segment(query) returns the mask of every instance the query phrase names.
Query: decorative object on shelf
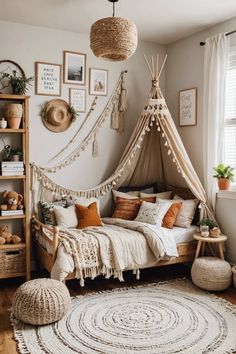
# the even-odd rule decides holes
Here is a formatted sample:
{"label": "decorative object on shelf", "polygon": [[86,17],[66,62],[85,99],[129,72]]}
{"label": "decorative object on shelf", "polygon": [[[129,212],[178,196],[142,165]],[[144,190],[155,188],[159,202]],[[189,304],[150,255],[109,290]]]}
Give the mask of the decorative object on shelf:
{"label": "decorative object on shelf", "polygon": [[3,198],[4,202],[5,203],[0,205],[0,210],[3,211],[10,211],[23,210],[24,206],[23,205],[23,196],[20,194],[14,191],[5,191],[3,194]]}
{"label": "decorative object on shelf", "polygon": [[179,126],[193,126],[197,125],[197,88],[189,88],[191,89],[180,90],[179,93]]}
{"label": "decorative object on shelf", "polygon": [[7,120],[6,119],[2,117],[1,119],[0,117],[0,129],[5,129],[7,126]]}
{"label": "decorative object on shelf", "polygon": [[23,109],[22,104],[14,103],[9,103],[5,104],[5,114],[7,119],[8,127],[12,129],[19,129],[21,122],[23,111]]}
{"label": "decorative object on shelf", "polygon": [[218,184],[219,190],[229,190],[231,186],[231,181],[233,181],[234,173],[234,168],[233,168],[230,166],[225,166],[225,165],[221,163],[222,164],[217,165],[214,169],[216,173],[213,177],[217,179],[218,180]]}
{"label": "decorative object on shelf", "polygon": [[22,149],[18,147],[12,147],[9,145],[5,145],[4,139],[1,136],[0,140],[1,139],[4,145],[4,148],[1,154],[2,154],[2,161],[20,161],[21,158],[23,154],[22,151]]}
{"label": "decorative object on shelf", "polygon": [[15,234],[11,234],[9,231],[9,228],[7,224],[4,224],[0,225],[0,245],[7,244],[18,244],[22,241],[20,236]]}
{"label": "decorative object on shelf", "polygon": [[101,19],[95,22],[92,26],[90,32],[90,47],[96,57],[110,61],[123,61],[128,59],[136,50],[138,41],[138,37],[137,28],[135,24],[131,21],[120,17],[115,17],[115,3],[119,0],[107,0],[113,3],[113,17],[109,17]]}
{"label": "decorative object on shelf", "polygon": [[210,228],[210,237],[217,238],[221,235],[221,231],[220,228],[215,226],[215,228],[214,226],[211,230]]}
{"label": "decorative object on shelf", "polygon": [[9,65],[1,71],[0,72],[0,81],[1,85],[0,90],[4,90],[10,87],[12,88],[12,93],[18,95],[25,95],[29,89],[29,86],[31,86],[31,82],[35,79],[32,76],[28,78],[26,76],[24,71],[21,67],[20,65],[13,61],[9,60],[2,60],[1,59],[0,64],[6,63],[14,66],[18,70],[13,70]]}
{"label": "decorative object on shelf", "polygon": [[35,92],[36,95],[57,96],[61,96],[61,65],[59,64],[40,62],[36,62],[35,65],[35,75],[36,79]]}
{"label": "decorative object on shelf", "polygon": [[20,286],[16,291],[12,303],[12,312],[16,318],[23,322],[32,324],[33,325],[44,325],[52,323],[62,319],[69,309],[71,305],[71,301],[70,294],[65,284],[57,280],[44,278],[29,281]]}
{"label": "decorative object on shelf", "polygon": [[234,286],[236,289],[236,266],[234,266],[232,267],[233,281]]}
{"label": "decorative object on shelf", "polygon": [[205,225],[201,225],[200,228],[200,232],[202,237],[208,237],[210,232],[209,231],[209,226]]}
{"label": "decorative object on shelf", "polygon": [[82,53],[72,52],[68,51],[64,51],[63,69],[63,73],[64,83],[71,84],[81,85],[85,85],[86,83],[86,54]]}
{"label": "decorative object on shelf", "polygon": [[108,70],[100,69],[90,68],[89,73],[89,94],[92,95],[103,96],[107,96],[108,92]]}
{"label": "decorative object on shelf", "polygon": [[23,157],[22,149],[18,147],[16,148],[11,148],[11,161],[16,162],[17,162],[21,161],[22,155]]}
{"label": "decorative object on shelf", "polygon": [[[49,172],[55,172],[60,169],[64,168],[74,162],[80,156],[81,152],[85,150],[89,144],[97,135],[98,131],[107,117],[110,117],[111,111],[112,113],[113,106],[116,101],[120,101],[120,106],[123,110],[127,108],[126,91],[124,84],[124,75],[127,71],[122,71],[113,92],[108,101],[106,105],[90,132],[82,142],[70,153],[67,156],[62,158],[60,162],[58,162],[53,166],[43,166],[39,167],[42,171]],[[59,151],[54,157],[50,159],[49,163],[55,160],[67,150],[76,140],[82,131],[89,119],[91,114],[94,110],[96,105],[97,95],[93,101],[91,106],[82,125],[81,126],[70,141],[66,144],[64,148]],[[124,111],[120,111],[120,115],[124,116]],[[97,149],[93,149],[94,152]]]}
{"label": "decorative object on shelf", "polygon": [[59,99],[55,99],[48,101],[42,108],[40,114],[44,124],[46,128],[53,132],[57,133],[62,132],[68,129],[73,121],[75,121],[78,115],[78,114],[73,107],[69,105],[66,101]]}
{"label": "decorative object on shelf", "polygon": [[84,89],[70,88],[69,91],[69,100],[70,106],[72,106],[75,110],[77,112],[86,112],[86,90]]}
{"label": "decorative object on shelf", "polygon": [[[25,171],[23,161],[3,161],[0,163],[1,171],[1,175],[4,176],[23,176]],[[18,157],[20,155],[14,155]],[[20,150],[19,153],[21,152]]]}

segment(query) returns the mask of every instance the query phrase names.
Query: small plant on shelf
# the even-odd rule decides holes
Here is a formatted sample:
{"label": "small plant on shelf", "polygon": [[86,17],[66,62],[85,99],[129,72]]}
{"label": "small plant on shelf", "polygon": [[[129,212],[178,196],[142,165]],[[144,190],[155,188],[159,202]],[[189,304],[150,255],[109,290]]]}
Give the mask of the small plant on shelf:
{"label": "small plant on shelf", "polygon": [[28,78],[19,74],[14,70],[13,69],[12,73],[3,72],[1,73],[0,81],[6,82],[4,86],[2,88],[12,87],[13,94],[20,95],[25,95],[29,89],[29,86],[31,86],[31,82],[35,79],[32,77],[30,77]]}
{"label": "small plant on shelf", "polygon": [[218,185],[220,190],[227,190],[230,188],[231,182],[232,180],[233,182],[234,172],[233,173],[234,169],[230,166],[226,166],[224,164],[220,164],[213,168],[214,169],[216,173],[213,177],[217,179],[218,181]]}

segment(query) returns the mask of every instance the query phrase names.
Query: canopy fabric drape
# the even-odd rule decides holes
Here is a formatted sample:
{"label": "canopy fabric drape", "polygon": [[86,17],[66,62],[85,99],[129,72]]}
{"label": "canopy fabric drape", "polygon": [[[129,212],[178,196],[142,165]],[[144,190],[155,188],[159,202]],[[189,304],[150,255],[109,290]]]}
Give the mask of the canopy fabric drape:
{"label": "canopy fabric drape", "polygon": [[73,191],[58,185],[51,180],[37,165],[32,164],[32,182],[33,197],[35,202],[43,196],[40,190],[45,189],[54,193],[76,196],[93,197],[101,197],[110,190],[118,187],[122,185],[128,185],[137,186],[154,182],[161,182],[178,186],[182,184],[187,186],[201,203],[201,216],[208,216],[214,220],[214,216],[207,204],[206,194],[200,181],[191,163],[167,106],[159,85],[160,73],[152,71],[152,84],[150,94],[141,116],[133,133],[117,167],[113,174],[105,181],[96,187],[86,190]]}
{"label": "canopy fabric drape", "polygon": [[228,59],[229,45],[229,36],[226,36],[224,32],[216,36],[206,39],[205,44],[204,67],[204,101],[203,105],[204,109],[203,114],[203,143],[204,179],[205,188],[209,202],[213,208],[215,207],[216,183],[213,183],[212,177],[214,173],[213,168],[215,166],[222,162],[223,152],[223,143],[225,96],[225,85]]}

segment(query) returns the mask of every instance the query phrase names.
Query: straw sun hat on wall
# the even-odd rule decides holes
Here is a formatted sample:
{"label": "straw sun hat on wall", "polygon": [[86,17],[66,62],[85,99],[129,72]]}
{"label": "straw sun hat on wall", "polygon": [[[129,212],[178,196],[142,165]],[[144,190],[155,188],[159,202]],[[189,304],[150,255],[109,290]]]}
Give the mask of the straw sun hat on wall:
{"label": "straw sun hat on wall", "polygon": [[72,113],[70,112],[70,108],[69,104],[65,101],[60,99],[53,99],[47,103],[43,110],[44,111],[42,117],[43,122],[46,127],[47,128],[51,131],[56,133],[65,131],[69,128],[72,122]]}

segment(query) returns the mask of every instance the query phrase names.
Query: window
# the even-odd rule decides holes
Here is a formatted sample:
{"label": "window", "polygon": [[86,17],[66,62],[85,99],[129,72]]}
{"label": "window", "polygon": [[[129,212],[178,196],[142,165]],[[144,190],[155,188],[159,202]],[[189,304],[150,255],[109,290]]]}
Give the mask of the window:
{"label": "window", "polygon": [[[225,165],[230,165],[236,169],[236,47],[231,47],[227,72],[226,83],[226,90],[225,111],[225,115],[224,136],[224,146],[223,157]],[[236,181],[233,182],[236,183]]]}

